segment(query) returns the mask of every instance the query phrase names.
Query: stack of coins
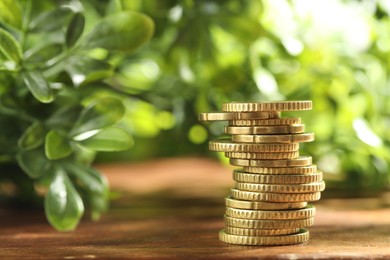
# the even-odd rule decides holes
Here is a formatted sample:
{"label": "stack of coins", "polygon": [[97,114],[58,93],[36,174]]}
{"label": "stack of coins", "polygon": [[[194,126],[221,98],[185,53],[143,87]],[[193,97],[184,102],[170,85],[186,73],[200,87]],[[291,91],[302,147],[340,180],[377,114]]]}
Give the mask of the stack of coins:
{"label": "stack of coins", "polygon": [[281,111],[293,111],[310,110],[312,106],[312,101],[286,101],[284,102],[237,103],[229,103],[223,104],[222,113],[202,113],[198,116],[200,121],[228,121],[229,125],[225,127],[225,133],[232,136],[228,139],[214,140],[209,142],[209,149],[213,151],[222,151],[230,160],[230,164],[242,167],[233,171],[234,186],[231,190],[230,196],[226,197],[225,228],[218,233],[220,240],[227,243],[246,245],[282,245],[303,243],[309,239],[309,232],[306,228],[314,224],[315,208],[307,202],[320,200],[320,193],[325,187],[322,177],[322,172],[318,171],[310,156],[300,156],[299,147],[301,142],[310,142],[314,140],[314,133],[304,133],[305,128],[300,118],[281,117]]}

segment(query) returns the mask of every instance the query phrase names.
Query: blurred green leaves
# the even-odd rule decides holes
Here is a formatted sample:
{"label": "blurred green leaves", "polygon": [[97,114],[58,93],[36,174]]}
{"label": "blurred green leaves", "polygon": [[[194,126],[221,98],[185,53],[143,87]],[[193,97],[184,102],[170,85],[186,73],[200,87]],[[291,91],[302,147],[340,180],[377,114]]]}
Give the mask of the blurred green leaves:
{"label": "blurred green leaves", "polygon": [[81,13],[75,13],[72,18],[67,29],[65,37],[66,46],[69,48],[73,46],[82,34],[84,30],[85,20],[85,16]]}
{"label": "blurred green leaves", "polygon": [[76,140],[83,140],[86,138],[80,135],[101,129],[102,128],[110,126],[118,122],[123,116],[125,112],[125,108],[120,100],[113,98],[103,98],[105,99],[100,99],[92,103],[83,110],[70,132],[70,136],[71,136]]}
{"label": "blurred green leaves", "polygon": [[4,0],[0,1],[0,19],[4,24],[8,24],[16,28],[20,28],[22,23],[22,12],[20,4],[18,1],[8,0]]}
{"label": "blurred green leaves", "polygon": [[153,21],[147,16],[131,11],[126,11],[113,14],[102,20],[87,37],[83,47],[91,49],[97,47],[106,49],[110,51],[123,51],[130,52],[135,50],[150,39],[153,33],[154,29]]}
{"label": "blurred green leaves", "polygon": [[50,162],[46,157],[44,152],[42,150],[44,149],[37,149],[33,150],[30,150],[19,152],[16,157],[18,164],[28,176],[34,179],[36,179],[48,174],[50,174],[51,166]]}
{"label": "blurred green leaves", "polygon": [[48,32],[60,29],[61,28],[68,24],[71,17],[72,17],[73,13],[72,9],[71,9],[67,7],[60,7],[50,11],[44,12],[34,19],[32,21],[29,26],[29,31],[33,32]]}
{"label": "blurred green leaves", "polygon": [[[303,145],[303,152],[313,155],[323,169],[329,182],[328,187],[338,188],[343,187],[347,193],[362,190],[376,191],[389,187],[390,141],[390,113],[389,79],[390,71],[388,30],[390,22],[388,7],[380,2],[353,3],[342,1],[323,2],[314,5],[298,1],[251,1],[247,0],[207,1],[136,1],[121,1],[123,9],[142,11],[156,20],[156,36],[147,49],[142,49],[137,59],[127,59],[119,68],[119,74],[115,74],[112,81],[119,90],[134,95],[134,102],[130,105],[132,118],[124,121],[136,135],[134,153],[127,153],[123,158],[140,159],[158,156],[176,156],[186,154],[208,154],[206,142],[212,136],[220,136],[223,128],[216,124],[210,124],[210,131],[205,133],[196,120],[197,112],[218,111],[223,102],[312,99],[315,108],[311,111],[300,114],[308,128],[316,133],[316,142]],[[163,131],[154,122],[144,126],[137,117],[152,120],[159,111],[171,111],[175,124]],[[180,143],[175,149],[168,148],[171,142]],[[149,65],[149,69],[143,69],[140,60]],[[159,144],[164,149],[155,149],[155,143]],[[299,116],[292,112],[283,116]],[[108,159],[108,155],[100,159]]]}
{"label": "blurred green leaves", "polygon": [[92,168],[86,166],[82,164],[76,163],[66,163],[64,166],[66,170],[71,175],[76,178],[80,181],[80,185],[86,190],[86,194],[87,202],[91,207],[92,219],[95,220],[99,219],[101,213],[106,211],[108,206],[109,188],[107,179],[97,171]]}
{"label": "blurred green leaves", "polygon": [[51,225],[55,227],[60,230],[66,231],[70,231],[76,228],[77,224],[79,223],[80,219],[84,212],[84,207],[82,199],[76,190],[71,181],[67,176],[66,172],[59,168],[55,170],[53,179],[50,185],[49,190],[45,197],[45,211],[47,219]]}
{"label": "blurred green leaves", "polygon": [[[4,30],[0,28],[0,43],[1,41],[0,50],[0,60],[5,61],[12,61],[16,64],[17,64],[21,61],[22,55],[21,48],[19,44],[11,34]],[[6,65],[6,62],[2,64]]]}
{"label": "blurred green leaves", "polygon": [[[0,101],[0,121],[7,127],[0,131],[0,147],[8,147],[0,152],[1,163],[16,164],[39,186],[44,186],[48,189],[44,201],[46,216],[50,224],[58,230],[65,231],[73,230],[79,222],[84,212],[84,205],[91,208],[91,217],[95,220],[107,209],[109,194],[107,179],[90,166],[97,151],[122,151],[131,147],[133,143],[131,132],[118,125],[127,111],[123,103],[127,97],[119,94],[112,86],[106,83],[110,81],[124,56],[132,53],[149,40],[153,33],[153,21],[148,16],[132,11],[125,11],[109,15],[96,16],[91,20],[89,13],[94,7],[86,3],[90,9],[87,13],[80,3],[69,3],[63,5],[54,0],[31,4],[27,1],[16,1],[0,0]],[[15,182],[16,187],[23,190],[25,183]],[[97,50],[104,50],[105,55],[96,55]],[[87,24],[93,28],[84,33]]]}
{"label": "blurred green leaves", "polygon": [[64,135],[55,130],[51,130],[51,131],[47,133],[45,140],[45,154],[47,158],[51,160],[55,160],[60,159],[66,157],[71,154],[72,150],[72,149],[69,144],[69,142]]}
{"label": "blurred green leaves", "polygon": [[44,140],[44,129],[42,125],[38,122],[34,122],[31,126],[29,126],[19,139],[18,141],[18,145],[20,149],[26,150],[30,150],[36,148],[42,144]]}
{"label": "blurred green leaves", "polygon": [[132,146],[133,140],[126,131],[118,127],[108,127],[103,129],[96,134],[89,138],[85,139],[80,142],[80,145],[93,150],[100,151],[119,151],[126,150]]}
{"label": "blurred green leaves", "polygon": [[78,86],[101,80],[112,76],[113,72],[113,66],[108,63],[104,61],[99,60],[86,56],[76,56],[68,59],[68,63],[66,65],[65,69],[71,78],[72,81],[75,86]]}
{"label": "blurred green leaves", "polygon": [[40,71],[24,71],[21,75],[21,77],[27,87],[31,92],[34,97],[38,100],[43,103],[48,103],[52,102],[54,98],[52,90],[48,83],[46,79]]}

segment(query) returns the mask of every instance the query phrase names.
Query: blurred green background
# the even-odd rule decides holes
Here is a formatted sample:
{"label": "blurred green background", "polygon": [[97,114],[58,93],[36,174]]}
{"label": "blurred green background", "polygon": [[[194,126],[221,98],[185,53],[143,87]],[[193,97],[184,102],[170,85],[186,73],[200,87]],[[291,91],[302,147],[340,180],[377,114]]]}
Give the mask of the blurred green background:
{"label": "blurred green background", "polygon": [[308,131],[316,133],[316,142],[303,145],[303,153],[310,154],[325,174],[329,188],[357,191],[376,191],[385,189],[389,187],[390,136],[390,2],[385,0],[342,1],[338,0],[319,1],[287,0],[115,0],[87,0],[57,1],[33,1],[34,10],[49,10],[57,6],[66,5],[85,14],[87,32],[101,19],[119,10],[135,10],[149,15],[155,22],[155,32],[151,41],[136,52],[129,55],[108,55],[105,49],[96,49],[88,55],[96,59],[107,60],[116,70],[104,81],[111,89],[94,90],[94,97],[110,95],[121,98],[127,106],[127,114],[120,124],[130,132],[133,142],[132,148],[126,152],[102,153],[98,155],[98,162],[139,161],[162,157],[185,156],[208,156],[221,159],[217,154],[208,151],[208,140],[223,135],[223,126],[217,122],[204,126],[197,121],[197,113],[202,112],[220,111],[222,103],[234,101],[313,100],[314,110],[307,112],[286,113],[282,115],[302,117]]}
{"label": "blurred green background", "polygon": [[[283,113],[284,117],[292,115],[302,117],[308,131],[315,131],[316,142],[303,145],[304,153],[310,154],[325,173],[329,188],[348,189],[352,192],[375,191],[386,189],[389,183],[390,142],[390,1],[380,1],[302,1],[274,1],[236,0],[218,1],[132,0],[120,1],[124,8],[141,11],[152,17],[156,25],[156,32],[151,42],[129,59],[124,59],[118,68],[118,72],[110,80],[115,87],[130,94],[126,101],[129,111],[127,118],[122,122],[131,130],[134,140],[133,148],[124,153],[100,154],[98,158],[101,162],[124,160],[136,161],[169,156],[217,156],[207,151],[207,140],[221,135],[223,130],[222,124],[214,123],[206,127],[197,122],[197,113],[202,112],[220,111],[222,103],[235,101],[298,100],[312,99],[315,107],[309,112]],[[99,6],[100,16],[108,10],[106,1],[89,1],[92,5]],[[112,0],[108,5],[119,3]]]}

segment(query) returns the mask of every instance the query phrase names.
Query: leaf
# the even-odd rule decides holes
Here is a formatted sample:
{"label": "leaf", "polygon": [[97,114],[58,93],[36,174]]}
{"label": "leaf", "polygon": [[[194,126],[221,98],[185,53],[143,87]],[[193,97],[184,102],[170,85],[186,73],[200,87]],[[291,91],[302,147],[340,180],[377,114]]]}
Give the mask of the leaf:
{"label": "leaf", "polygon": [[54,160],[66,157],[67,156],[72,153],[72,149],[67,139],[57,131],[55,130],[51,130],[51,131],[47,133],[45,140],[45,152],[46,156],[51,160]]}
{"label": "leaf", "polygon": [[16,28],[20,28],[22,23],[22,11],[18,1],[12,0],[0,0],[0,21],[2,21],[7,24],[11,25]]}
{"label": "leaf", "polygon": [[89,33],[84,42],[83,47],[87,49],[102,48],[112,51],[121,51],[132,52],[145,43],[151,38],[154,30],[154,25],[152,20],[148,16],[132,11],[123,11],[106,17]]}
{"label": "leaf", "polygon": [[116,126],[112,126],[104,129],[100,131],[95,135],[87,139],[80,142],[80,144],[90,149],[98,151],[121,151],[129,149],[133,145],[133,141],[129,133],[122,129]]}
{"label": "leaf", "polygon": [[83,108],[81,105],[66,105],[64,104],[55,111],[53,111],[49,118],[46,120],[46,124],[51,127],[64,128],[71,126],[73,126]]}
{"label": "leaf", "polygon": [[78,163],[73,162],[71,163],[68,162],[63,164],[63,166],[69,174],[71,174],[77,178],[81,183],[84,188],[91,192],[100,193],[104,193],[108,188],[108,183],[106,178],[101,174],[97,171],[88,166]]}
{"label": "leaf", "polygon": [[45,62],[57,56],[62,53],[63,49],[62,43],[58,43],[54,42],[46,45],[40,46],[31,50],[25,54],[26,60],[26,61],[31,62]]}
{"label": "leaf", "polygon": [[117,13],[118,12],[123,11],[123,5],[121,0],[110,0],[108,4],[107,5],[105,12],[106,15],[111,14]]}
{"label": "leaf", "polygon": [[57,168],[53,179],[50,185],[49,190],[45,197],[45,209],[46,217],[51,225],[55,228],[60,231],[70,231],[75,229],[81,218],[84,212],[84,206],[82,200],[80,196],[67,176],[64,170],[60,168]]}
{"label": "leaf", "polygon": [[257,19],[245,19],[241,17],[234,16],[230,17],[230,16],[225,18],[220,21],[221,26],[229,33],[235,36],[239,40],[245,44],[249,45],[259,38],[259,37],[265,33],[261,25]]}
{"label": "leaf", "polygon": [[70,21],[71,16],[74,12],[69,8],[65,7],[61,7],[56,9],[45,12],[40,15],[31,22],[29,27],[29,31],[34,32],[45,32],[58,30],[62,28],[65,24],[68,24],[69,19]]}
{"label": "leaf", "polygon": [[[108,97],[106,98],[99,99],[93,102],[82,111],[79,117],[69,135],[75,140],[80,141],[85,139],[91,136],[87,132],[96,131],[106,127],[111,126],[118,122],[124,115],[125,111],[125,108],[123,104],[120,100],[115,98]],[[83,138],[82,134],[87,137]]]}
{"label": "leaf", "polygon": [[18,164],[29,177],[35,179],[39,178],[49,171],[51,166],[50,162],[45,156],[43,149],[34,149],[36,150],[23,151],[17,154],[16,158],[18,163]]}
{"label": "leaf", "polygon": [[67,172],[71,174],[77,178],[81,186],[87,190],[88,194],[87,196],[91,206],[92,214],[92,219],[97,220],[102,212],[106,211],[108,207],[109,191],[109,187],[108,182],[104,175],[103,175],[94,169],[85,165],[78,163],[65,163],[64,166]]}
{"label": "leaf", "polygon": [[19,44],[11,34],[4,30],[4,29],[0,28],[0,52],[1,56],[6,58],[6,59],[10,61],[14,61],[17,64],[21,61],[22,57],[22,53],[21,48]]}
{"label": "leaf", "polygon": [[68,48],[73,46],[77,41],[82,34],[84,29],[85,23],[85,18],[83,14],[81,13],[76,13],[72,18],[66,32],[65,41]]}
{"label": "leaf", "polygon": [[109,193],[107,189],[107,192],[104,194],[96,194],[92,193],[88,194],[88,199],[90,204],[91,210],[91,219],[94,221],[96,221],[100,219],[101,213],[106,212],[108,208],[109,202]]}
{"label": "leaf", "polygon": [[77,143],[75,143],[72,147],[74,151],[74,160],[80,163],[88,165],[91,165],[94,160],[96,156],[96,151],[86,148],[82,146]]}
{"label": "leaf", "polygon": [[85,56],[74,56],[69,59],[67,64],[66,69],[70,76],[74,85],[77,86],[104,79],[111,76],[113,73],[113,67],[109,63],[99,60],[95,59]]}
{"label": "leaf", "polygon": [[25,71],[21,73],[21,76],[24,82],[34,97],[38,100],[43,103],[49,103],[53,101],[54,99],[52,90],[49,85],[47,81],[40,71]]}
{"label": "leaf", "polygon": [[29,127],[27,129],[18,140],[18,146],[22,149],[26,150],[30,150],[36,148],[42,144],[44,140],[44,129],[41,123],[37,122],[35,122]]}

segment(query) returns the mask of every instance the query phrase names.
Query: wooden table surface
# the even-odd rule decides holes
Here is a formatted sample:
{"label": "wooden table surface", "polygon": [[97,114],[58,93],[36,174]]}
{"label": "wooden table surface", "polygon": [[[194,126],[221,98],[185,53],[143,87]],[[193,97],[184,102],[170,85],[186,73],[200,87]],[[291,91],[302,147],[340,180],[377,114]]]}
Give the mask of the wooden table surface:
{"label": "wooden table surface", "polygon": [[318,207],[314,226],[310,228],[311,238],[309,242],[300,245],[267,247],[227,245],[218,240],[218,230],[223,227],[224,197],[232,183],[230,169],[222,166],[212,160],[185,158],[183,159],[168,159],[144,163],[120,165],[104,165],[99,167],[109,178],[113,190],[121,190],[121,197],[112,203],[110,211],[104,215],[99,222],[92,222],[85,218],[75,232],[60,233],[53,230],[47,223],[42,210],[0,209],[0,259],[142,259],[146,258],[167,259],[260,259],[264,258],[291,259],[390,259],[390,209],[381,207],[380,199],[326,199],[314,204]]}

